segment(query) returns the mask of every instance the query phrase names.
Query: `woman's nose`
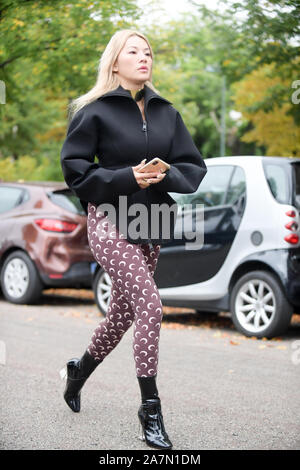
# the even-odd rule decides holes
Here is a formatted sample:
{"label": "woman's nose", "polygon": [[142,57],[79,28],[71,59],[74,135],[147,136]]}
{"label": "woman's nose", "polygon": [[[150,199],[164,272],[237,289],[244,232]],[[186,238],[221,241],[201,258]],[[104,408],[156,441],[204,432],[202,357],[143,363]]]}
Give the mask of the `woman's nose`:
{"label": "woman's nose", "polygon": [[143,62],[147,61],[148,57],[147,55],[142,52],[139,54],[139,58],[138,56],[139,61],[143,61]]}

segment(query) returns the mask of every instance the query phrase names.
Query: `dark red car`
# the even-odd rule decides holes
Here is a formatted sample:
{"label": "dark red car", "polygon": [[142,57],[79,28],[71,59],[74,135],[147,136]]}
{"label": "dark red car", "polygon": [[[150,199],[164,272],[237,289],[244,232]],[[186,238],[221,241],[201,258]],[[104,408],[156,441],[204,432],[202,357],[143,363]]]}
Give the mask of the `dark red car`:
{"label": "dark red car", "polygon": [[91,265],[94,259],[88,245],[86,221],[87,218],[77,198],[64,183],[28,183],[0,182],[0,262],[1,286],[4,297],[11,302],[20,304],[37,302],[43,289],[51,287],[91,287],[92,280]]}

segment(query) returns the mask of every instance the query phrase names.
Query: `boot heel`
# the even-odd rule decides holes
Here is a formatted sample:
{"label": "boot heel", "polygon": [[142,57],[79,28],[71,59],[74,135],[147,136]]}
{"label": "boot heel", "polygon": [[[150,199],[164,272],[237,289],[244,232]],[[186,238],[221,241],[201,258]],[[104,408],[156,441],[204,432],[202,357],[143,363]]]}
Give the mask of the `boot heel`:
{"label": "boot heel", "polygon": [[139,425],[139,434],[138,438],[142,441],[145,441],[145,437],[142,425],[141,424],[140,422]]}
{"label": "boot heel", "polygon": [[66,380],[67,376],[67,368],[65,367],[63,367],[60,371],[59,373],[61,380]]}

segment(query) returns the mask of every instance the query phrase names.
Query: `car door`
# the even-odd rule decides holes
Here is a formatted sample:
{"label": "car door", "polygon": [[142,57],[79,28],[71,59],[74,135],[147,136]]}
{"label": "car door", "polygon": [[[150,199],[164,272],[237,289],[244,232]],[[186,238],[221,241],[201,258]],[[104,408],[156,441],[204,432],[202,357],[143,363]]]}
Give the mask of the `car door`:
{"label": "car door", "polygon": [[[215,275],[219,270],[224,262],[234,240],[244,212],[246,200],[246,180],[244,171],[241,167],[233,165],[210,165],[207,174],[196,192],[189,194],[169,193],[176,201],[179,207],[175,230],[176,238],[169,243],[162,246],[158,264],[155,274],[155,280],[160,288],[181,286],[206,281]],[[192,243],[186,239],[194,231],[204,231],[202,238],[203,244],[198,247],[195,242],[195,249],[186,249],[186,243]],[[183,228],[187,225],[193,230],[188,232]],[[191,209],[186,210],[188,204],[192,205]],[[201,240],[201,234],[198,234],[198,239]],[[187,224],[181,220],[187,219]]]}

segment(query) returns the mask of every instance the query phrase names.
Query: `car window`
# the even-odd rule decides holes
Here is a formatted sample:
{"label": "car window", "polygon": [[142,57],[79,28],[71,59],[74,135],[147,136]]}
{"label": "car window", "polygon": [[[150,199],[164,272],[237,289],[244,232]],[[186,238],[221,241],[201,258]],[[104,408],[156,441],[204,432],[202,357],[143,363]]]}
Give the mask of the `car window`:
{"label": "car window", "polygon": [[202,204],[206,207],[218,206],[224,204],[225,199],[229,183],[234,167],[231,165],[214,165],[208,166],[208,170],[205,176],[196,192],[190,194],[178,195],[178,193],[170,193],[171,197],[173,197],[179,205],[188,204]]}
{"label": "car window", "polygon": [[242,194],[244,194],[246,189],[246,183],[245,174],[244,170],[240,167],[235,167],[235,170],[228,190],[225,201],[225,204],[235,204]]}
{"label": "car window", "polygon": [[289,193],[290,195],[289,186],[289,182],[287,173],[283,167],[283,166],[277,164],[267,163],[265,162],[264,166],[266,178],[270,189],[272,194],[277,201],[285,204],[289,203]]}
{"label": "car window", "polygon": [[59,190],[51,192],[48,193],[48,196],[53,203],[73,213],[81,215],[86,215],[78,197],[77,196],[73,194],[71,190],[65,189],[67,190]]}
{"label": "car window", "polygon": [[23,188],[5,187],[7,186],[3,187],[0,187],[0,213],[3,213],[13,209],[14,208],[23,202],[23,195],[24,191]]}
{"label": "car window", "polygon": [[300,163],[296,163],[298,164],[292,164],[294,176],[294,182],[295,192],[294,196],[295,198],[295,202],[298,208],[300,208]]}

